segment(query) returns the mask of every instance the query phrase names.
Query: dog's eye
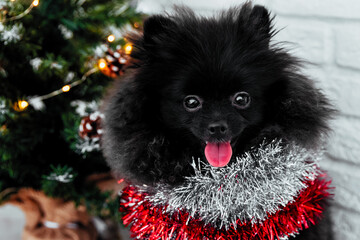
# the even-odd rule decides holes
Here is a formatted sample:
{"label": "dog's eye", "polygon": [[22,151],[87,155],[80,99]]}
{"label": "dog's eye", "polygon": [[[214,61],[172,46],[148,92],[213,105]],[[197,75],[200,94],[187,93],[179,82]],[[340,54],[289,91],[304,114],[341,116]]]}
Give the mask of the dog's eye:
{"label": "dog's eye", "polygon": [[239,92],[234,95],[232,103],[233,105],[234,106],[240,109],[244,109],[248,107],[250,104],[250,95],[246,92]]}
{"label": "dog's eye", "polygon": [[197,96],[193,95],[189,95],[184,98],[184,106],[186,110],[191,111],[196,111],[201,108],[202,103],[201,99]]}

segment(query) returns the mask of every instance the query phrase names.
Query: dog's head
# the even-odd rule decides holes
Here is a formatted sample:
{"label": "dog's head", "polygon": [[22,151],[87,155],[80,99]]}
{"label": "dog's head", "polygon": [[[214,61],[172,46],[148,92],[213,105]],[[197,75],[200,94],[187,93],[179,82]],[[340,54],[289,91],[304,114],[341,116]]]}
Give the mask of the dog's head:
{"label": "dog's head", "polygon": [[[205,155],[210,164],[217,167],[225,166],[231,160],[232,150],[239,139],[245,138],[246,132],[260,125],[263,121],[265,117],[265,107],[273,102],[267,90],[269,74],[261,73],[252,68],[245,63],[236,63],[237,55],[233,56],[223,56],[219,58],[222,59],[227,57],[232,58],[228,63],[218,66],[210,59],[204,56],[202,61],[189,62],[189,67],[186,74],[177,76],[169,82],[167,87],[161,90],[160,113],[165,126],[170,129],[175,129],[179,132],[188,132],[187,138],[191,138],[195,145],[198,143],[198,147],[205,151]],[[189,139],[183,139],[186,141],[192,141]],[[196,66],[191,69],[191,65]]]}
{"label": "dog's head", "polygon": [[195,16],[191,9],[179,8],[173,16],[153,16],[145,21],[143,34],[130,36],[134,46],[133,58],[138,60],[138,67],[126,82],[120,86],[107,108],[105,142],[105,153],[113,168],[129,173],[130,177],[141,178],[151,175],[150,181],[176,182],[179,178],[173,176],[184,176],[191,174],[187,168],[193,156],[207,159],[210,164],[216,167],[226,166],[234,155],[239,156],[246,148],[257,144],[267,138],[281,138],[298,141],[303,145],[312,144],[326,126],[325,120],[328,116],[327,102],[308,79],[298,73],[297,69],[298,61],[270,42],[273,34],[271,19],[267,10],[263,7],[246,4],[222,13],[216,18],[202,18]]}
{"label": "dog's head", "polygon": [[271,23],[268,11],[264,7],[244,5],[241,9],[235,9],[223,14],[216,20],[212,18],[208,19],[195,17],[192,11],[187,9],[180,9],[174,17],[154,16],[148,19],[144,25],[144,33],[141,44],[141,54],[147,57],[146,61],[149,66],[159,70],[153,74],[153,69],[149,70],[154,82],[161,82],[157,93],[161,99],[159,104],[161,117],[165,125],[171,129],[175,128],[184,132],[189,132],[190,137],[197,139],[199,144],[205,146],[205,155],[211,165],[218,167],[224,166],[231,160],[232,148],[245,129],[258,125],[263,119],[265,103],[271,103],[271,99],[265,99],[268,87],[281,79],[281,71],[275,63],[280,58],[270,49]]}

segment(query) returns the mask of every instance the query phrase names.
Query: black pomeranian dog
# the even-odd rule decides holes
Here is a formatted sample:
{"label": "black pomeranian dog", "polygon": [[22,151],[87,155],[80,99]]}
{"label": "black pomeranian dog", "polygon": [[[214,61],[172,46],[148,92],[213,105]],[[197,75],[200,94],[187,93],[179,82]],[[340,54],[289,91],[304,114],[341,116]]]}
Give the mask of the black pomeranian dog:
{"label": "black pomeranian dog", "polygon": [[[130,179],[132,183],[144,183],[150,185],[160,182],[175,185],[182,183],[185,177],[193,174],[193,169],[190,165],[193,157],[199,157],[215,167],[222,167],[252,147],[266,140],[280,139],[284,142],[294,142],[307,149],[315,148],[321,143],[320,137],[328,132],[327,122],[333,111],[331,106],[321,92],[314,86],[312,81],[300,73],[298,60],[290,55],[278,44],[273,44],[271,40],[275,33],[269,12],[262,6],[252,6],[248,3],[221,13],[217,18],[204,18],[196,16],[191,10],[181,7],[177,8],[174,15],[157,15],[150,17],[145,21],[143,34],[133,34],[129,36],[134,48],[132,55],[135,66],[133,70],[115,86],[106,103],[103,144],[104,153],[108,162],[115,174]],[[307,229],[295,239],[332,239],[327,220],[315,229]]]}

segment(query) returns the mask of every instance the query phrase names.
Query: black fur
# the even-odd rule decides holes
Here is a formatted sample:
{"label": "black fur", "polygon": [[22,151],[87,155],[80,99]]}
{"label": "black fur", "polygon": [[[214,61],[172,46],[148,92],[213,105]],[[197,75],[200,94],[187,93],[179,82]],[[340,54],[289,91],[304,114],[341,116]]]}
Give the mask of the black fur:
{"label": "black fur", "polygon": [[[152,184],[162,182],[174,185],[181,183],[185,177],[192,174],[190,163],[193,157],[204,157],[205,141],[231,141],[234,156],[240,155],[246,150],[260,143],[265,139],[281,138],[286,142],[293,141],[307,148],[317,147],[321,142],[320,137],[328,132],[327,122],[333,111],[324,95],[314,86],[312,81],[299,72],[299,60],[289,55],[280,45],[271,43],[271,38],[275,33],[269,13],[264,7],[245,4],[240,7],[231,9],[213,18],[204,18],[196,16],[188,8],[177,8],[174,15],[155,15],[145,21],[143,35],[135,35],[129,36],[134,45],[133,58],[137,67],[123,79],[118,82],[108,100],[105,111],[105,134],[103,140],[104,154],[115,173],[136,183]],[[246,109],[237,109],[231,103],[232,96],[239,91],[247,91],[251,97],[250,107]],[[183,100],[188,95],[200,96],[203,102],[201,110],[190,112],[184,108]],[[228,128],[225,135],[213,137],[208,135],[208,125],[222,121]]]}

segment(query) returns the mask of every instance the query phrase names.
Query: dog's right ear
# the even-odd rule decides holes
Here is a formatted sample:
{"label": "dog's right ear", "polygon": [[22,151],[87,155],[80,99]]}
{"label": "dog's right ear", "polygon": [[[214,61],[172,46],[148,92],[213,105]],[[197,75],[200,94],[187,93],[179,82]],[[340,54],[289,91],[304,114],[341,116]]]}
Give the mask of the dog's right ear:
{"label": "dog's right ear", "polygon": [[170,18],[160,15],[156,15],[147,19],[144,23],[143,40],[144,40],[145,48],[149,48],[160,47],[162,46],[158,46],[161,42],[173,32],[176,25]]}

